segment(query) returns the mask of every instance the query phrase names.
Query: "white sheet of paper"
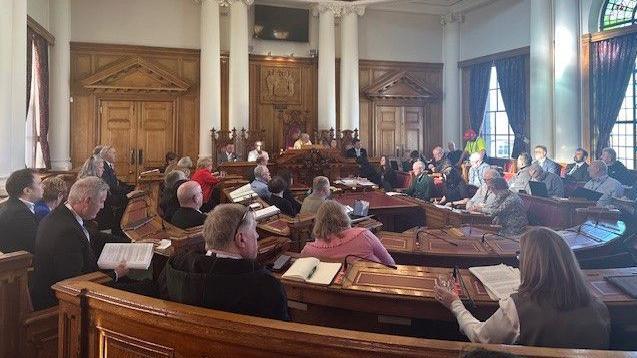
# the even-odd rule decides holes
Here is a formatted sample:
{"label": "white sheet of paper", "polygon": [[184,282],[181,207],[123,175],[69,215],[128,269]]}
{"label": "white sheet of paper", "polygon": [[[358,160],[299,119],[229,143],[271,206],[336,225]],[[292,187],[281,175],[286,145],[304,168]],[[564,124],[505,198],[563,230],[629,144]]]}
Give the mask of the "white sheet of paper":
{"label": "white sheet of paper", "polygon": [[126,261],[126,266],[131,269],[141,269],[145,270],[149,268],[153,254],[153,243],[106,243],[98,260],[98,267],[101,269],[113,269],[119,265],[122,261]]}

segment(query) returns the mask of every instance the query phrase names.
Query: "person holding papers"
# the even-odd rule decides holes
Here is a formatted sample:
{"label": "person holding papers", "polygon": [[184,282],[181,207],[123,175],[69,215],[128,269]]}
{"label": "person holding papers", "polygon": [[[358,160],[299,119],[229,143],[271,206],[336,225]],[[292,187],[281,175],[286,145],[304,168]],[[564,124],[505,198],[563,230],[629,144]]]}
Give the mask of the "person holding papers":
{"label": "person holding papers", "polygon": [[207,216],[199,210],[203,202],[203,196],[201,187],[196,181],[188,181],[179,186],[177,190],[177,196],[180,206],[173,215],[170,221],[172,224],[182,229],[186,229],[198,226],[203,225]]}
{"label": "person holding papers", "polygon": [[258,252],[258,237],[254,215],[249,208],[239,204],[222,204],[215,207],[206,220],[203,233],[206,251],[189,251],[174,256],[169,259],[159,279],[160,290],[164,299],[231,312],[282,320],[289,320],[286,294],[281,282],[255,260]]}
{"label": "person holding papers", "polygon": [[[77,180],[70,189],[67,204],[59,206],[55,209],[41,221],[36,237],[35,246],[34,270],[32,290],[32,301],[36,310],[51,307],[58,303],[51,287],[55,282],[93,272],[98,270],[97,259],[93,248],[92,237],[84,226],[85,220],[93,220],[104,204],[110,186],[99,178],[91,176]],[[115,281],[128,273],[127,267],[122,264],[110,272]]]}
{"label": "person holding papers", "polygon": [[284,196],[284,192],[287,188],[287,184],[283,178],[279,176],[276,176],[270,180],[268,184],[268,189],[271,194],[268,201],[271,205],[275,206],[280,209],[281,213],[293,217],[297,215],[299,208],[297,208],[296,204],[289,200],[296,200],[292,198],[287,198]]}
{"label": "person holding papers", "polygon": [[590,293],[585,278],[572,252],[566,242],[556,231],[543,227],[537,227],[528,231],[520,240],[520,267],[519,271],[521,283],[517,292],[499,302],[500,307],[485,323],[478,320],[466,309],[456,293],[440,286],[435,287],[436,299],[451,311],[457,318],[461,331],[465,333],[472,342],[500,344],[516,344],[547,347],[581,349],[609,349],[610,323],[609,312],[604,303]]}
{"label": "person holding papers", "polygon": [[350,219],[346,211],[346,207],[335,201],[329,200],[322,204],[317,213],[313,230],[314,242],[307,243],[301,252],[301,256],[306,257],[313,257],[323,260],[340,260],[349,255],[355,255],[373,261],[382,263],[388,265],[394,265],[394,260],[380,241],[372,232],[364,228],[352,228]]}

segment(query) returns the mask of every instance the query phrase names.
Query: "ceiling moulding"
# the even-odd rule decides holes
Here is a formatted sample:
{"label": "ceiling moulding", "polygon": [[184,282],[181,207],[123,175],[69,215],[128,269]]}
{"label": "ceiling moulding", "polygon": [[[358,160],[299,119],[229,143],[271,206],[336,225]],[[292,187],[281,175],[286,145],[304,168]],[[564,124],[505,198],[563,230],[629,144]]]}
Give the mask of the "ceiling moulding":
{"label": "ceiling moulding", "polygon": [[190,84],[180,79],[162,67],[140,57],[129,57],[107,66],[103,69],[96,73],[87,77],[81,81],[81,85],[85,88],[96,92],[113,93],[176,93],[185,92],[190,88]]}
{"label": "ceiling moulding", "polygon": [[279,1],[273,0],[261,1],[257,0],[256,3],[263,4],[280,4],[284,6],[290,4],[303,4],[307,5],[337,3],[349,3],[353,5],[365,5],[374,10],[394,12],[400,12],[424,14],[435,15],[444,15],[450,12],[469,12],[473,10],[487,5],[498,0],[360,0],[350,1],[346,0],[342,1],[326,0],[285,0]]}

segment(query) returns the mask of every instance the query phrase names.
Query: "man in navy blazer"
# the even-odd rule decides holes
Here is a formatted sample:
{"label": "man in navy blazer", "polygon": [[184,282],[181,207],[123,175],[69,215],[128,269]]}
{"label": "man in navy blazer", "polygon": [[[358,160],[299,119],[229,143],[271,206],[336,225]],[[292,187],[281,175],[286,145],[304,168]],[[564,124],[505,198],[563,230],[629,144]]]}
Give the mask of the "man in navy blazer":
{"label": "man in navy blazer", "polygon": [[543,171],[552,173],[560,176],[561,169],[560,165],[548,158],[548,152],[546,147],[542,145],[539,145],[534,148],[534,155],[535,161],[533,161],[542,167]]}
{"label": "man in navy blazer", "polygon": [[38,226],[38,221],[35,214],[35,203],[42,199],[43,189],[40,180],[36,179],[32,170],[28,169],[22,169],[12,173],[7,180],[5,185],[9,198],[0,209],[0,252],[8,253],[23,250],[34,254],[35,239]]}

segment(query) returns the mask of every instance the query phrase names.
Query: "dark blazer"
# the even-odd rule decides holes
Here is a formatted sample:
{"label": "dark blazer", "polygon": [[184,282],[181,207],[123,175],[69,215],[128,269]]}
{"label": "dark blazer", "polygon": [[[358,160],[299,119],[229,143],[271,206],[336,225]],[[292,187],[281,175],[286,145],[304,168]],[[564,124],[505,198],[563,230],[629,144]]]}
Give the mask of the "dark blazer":
{"label": "dark blazer", "polygon": [[363,148],[360,149],[360,156],[358,156],[357,157],[355,148],[351,148],[346,151],[346,157],[351,158],[355,158],[358,163],[364,163],[368,162],[368,158],[366,150]]}
{"label": "dark blazer", "polygon": [[31,288],[33,304],[36,310],[53,306],[58,303],[51,286],[57,282],[69,278],[78,276],[98,270],[97,258],[90,243],[80,225],[71,211],[64,205],[60,205],[42,220],[38,229],[35,244],[35,250],[33,284]]}
{"label": "dark blazer", "polygon": [[586,182],[590,180],[590,177],[588,173],[588,163],[585,162],[571,174],[569,174],[572,169],[576,166],[576,163],[572,163],[567,165],[565,171],[565,177],[567,180],[571,180],[579,182]]}
{"label": "dark blazer", "polygon": [[396,171],[388,165],[384,166],[386,167],[381,167],[381,177],[383,188],[387,191],[393,191],[397,184],[397,178]]}
{"label": "dark blazer", "polygon": [[[548,158],[546,158],[544,162],[540,165],[544,171],[549,172],[550,172],[559,176],[561,173],[560,174],[561,169],[560,165]],[[535,161],[533,162],[539,164],[539,162]]]}
{"label": "dark blazer", "polygon": [[229,162],[233,162],[235,159],[236,161],[236,153],[230,153],[230,155],[226,154],[225,150],[221,152],[218,157],[218,162],[220,163]]}
{"label": "dark blazer", "polygon": [[192,208],[181,207],[176,210],[171,219],[170,222],[174,225],[182,229],[186,229],[202,225],[206,221],[207,215],[199,211]]}
{"label": "dark blazer", "polygon": [[635,179],[631,172],[624,166],[625,165],[617,160],[608,167],[608,175],[612,178],[616,179],[623,185],[630,186],[634,184]]}
{"label": "dark blazer", "polygon": [[38,221],[36,217],[23,202],[16,198],[9,198],[0,211],[0,251],[7,253],[23,250],[34,254],[36,233],[38,228]]}
{"label": "dark blazer", "polygon": [[119,180],[114,170],[108,163],[104,162],[104,171],[101,178],[103,180],[109,185],[110,192],[114,197],[114,204],[118,206],[126,206],[125,197],[133,188],[127,184]]}
{"label": "dark blazer", "polygon": [[293,217],[297,215],[299,211],[292,202],[285,198],[277,197],[279,196],[272,194],[268,200],[270,204],[275,206],[280,209],[283,214]]}

